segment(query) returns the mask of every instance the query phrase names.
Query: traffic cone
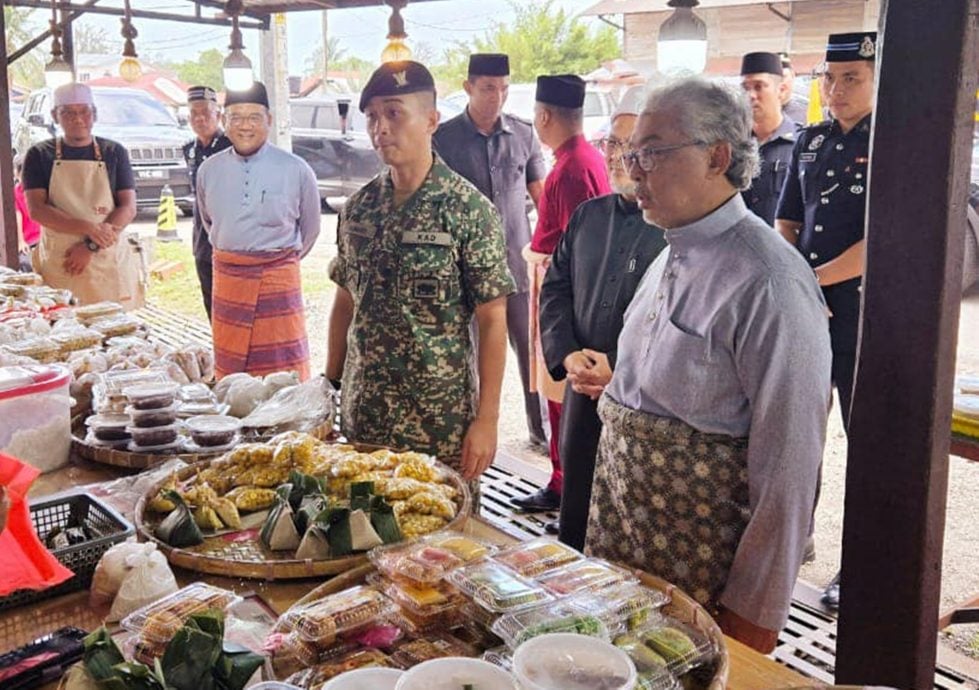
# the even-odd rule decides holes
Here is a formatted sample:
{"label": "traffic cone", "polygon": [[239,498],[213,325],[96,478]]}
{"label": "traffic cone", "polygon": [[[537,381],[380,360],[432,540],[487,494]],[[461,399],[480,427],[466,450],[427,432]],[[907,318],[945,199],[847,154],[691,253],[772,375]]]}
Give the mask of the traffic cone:
{"label": "traffic cone", "polygon": [[180,241],[177,234],[176,215],[176,207],[173,193],[169,185],[165,185],[161,192],[158,210],[158,218],[156,239],[163,242],[172,241]]}

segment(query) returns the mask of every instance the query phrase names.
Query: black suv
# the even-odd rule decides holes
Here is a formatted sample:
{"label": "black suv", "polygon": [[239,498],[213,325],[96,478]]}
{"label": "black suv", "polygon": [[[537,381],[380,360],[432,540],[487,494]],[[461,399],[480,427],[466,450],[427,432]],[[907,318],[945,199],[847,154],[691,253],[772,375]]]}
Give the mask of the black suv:
{"label": "black suv", "polygon": [[[330,209],[330,199],[349,197],[383,169],[383,164],[372,146],[366,130],[366,120],[357,107],[359,94],[290,99],[291,135],[293,153],[304,159],[313,169],[324,209]],[[346,127],[342,126],[340,111],[341,103],[347,108]]]}
{"label": "black suv", "polygon": [[[181,127],[165,106],[143,91],[128,88],[92,87],[97,113],[93,134],[118,142],[127,147],[136,180],[137,204],[139,208],[157,208],[163,186],[169,185],[182,212],[188,215],[192,213],[193,198],[191,193],[189,173],[181,151],[181,146],[194,136],[188,128]],[[57,129],[51,118],[52,96],[50,89],[42,88],[32,92],[27,99],[13,134],[13,153],[24,153],[33,145],[56,135]]]}

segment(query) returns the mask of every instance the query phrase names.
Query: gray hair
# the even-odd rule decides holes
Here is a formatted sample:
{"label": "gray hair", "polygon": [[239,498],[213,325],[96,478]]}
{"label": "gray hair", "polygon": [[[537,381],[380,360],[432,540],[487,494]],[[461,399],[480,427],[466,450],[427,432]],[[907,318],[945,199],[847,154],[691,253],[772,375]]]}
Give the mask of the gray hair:
{"label": "gray hair", "polygon": [[753,122],[750,105],[743,91],[699,77],[692,77],[670,82],[651,91],[642,113],[669,111],[675,115],[675,124],[689,139],[710,144],[725,142],[731,146],[732,154],[730,165],[725,173],[726,178],[737,190],[744,190],[750,187],[760,168],[757,144],[752,134]]}

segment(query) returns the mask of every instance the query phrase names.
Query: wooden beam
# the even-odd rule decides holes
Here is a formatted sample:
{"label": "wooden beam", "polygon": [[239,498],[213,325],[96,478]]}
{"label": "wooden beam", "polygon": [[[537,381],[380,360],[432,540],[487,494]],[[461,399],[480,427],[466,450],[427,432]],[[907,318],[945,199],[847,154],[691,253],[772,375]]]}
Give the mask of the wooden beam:
{"label": "wooden beam", "polygon": [[[229,18],[219,16],[211,17],[162,11],[155,11],[132,9],[131,14],[133,18],[224,26],[231,26]],[[122,17],[125,13],[122,7],[99,7],[66,2],[60,0],[55,4],[59,10],[68,11],[79,14],[96,14]],[[3,5],[41,9],[50,9],[51,3],[46,0],[4,0]],[[263,30],[269,28],[267,19],[255,19],[251,20],[244,19],[239,21],[240,27]]]}
{"label": "wooden beam", "polygon": [[971,146],[979,54],[977,0],[886,0],[882,12],[882,46],[878,58],[878,92],[872,143],[867,234],[868,247],[857,377],[850,421],[844,521],[841,605],[837,646],[836,682],[843,684],[928,688],[934,682],[952,399]]}
{"label": "wooden beam", "polygon": [[[0,231],[0,264],[13,268],[19,266],[18,247],[19,232],[16,218],[15,203],[13,192],[14,183],[13,178],[12,151],[9,107],[3,106],[0,110]],[[0,12],[0,62],[0,94],[3,94],[5,104],[9,93],[8,71],[6,61],[6,27],[3,12]]]}

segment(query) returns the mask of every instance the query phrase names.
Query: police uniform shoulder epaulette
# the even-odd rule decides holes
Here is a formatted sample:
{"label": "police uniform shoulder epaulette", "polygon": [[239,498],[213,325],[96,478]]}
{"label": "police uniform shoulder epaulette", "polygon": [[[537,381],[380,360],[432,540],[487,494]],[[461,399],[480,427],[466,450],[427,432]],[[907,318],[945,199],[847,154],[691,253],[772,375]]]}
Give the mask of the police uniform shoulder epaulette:
{"label": "police uniform shoulder epaulette", "polygon": [[508,113],[504,113],[504,116],[510,119],[511,122],[520,124],[531,128],[534,126],[532,121],[515,114]]}
{"label": "police uniform shoulder epaulette", "polygon": [[812,124],[803,127],[796,132],[796,140],[810,140],[816,136],[821,134],[826,135],[834,121],[831,120],[827,120]]}

